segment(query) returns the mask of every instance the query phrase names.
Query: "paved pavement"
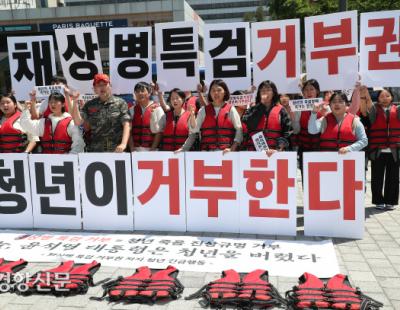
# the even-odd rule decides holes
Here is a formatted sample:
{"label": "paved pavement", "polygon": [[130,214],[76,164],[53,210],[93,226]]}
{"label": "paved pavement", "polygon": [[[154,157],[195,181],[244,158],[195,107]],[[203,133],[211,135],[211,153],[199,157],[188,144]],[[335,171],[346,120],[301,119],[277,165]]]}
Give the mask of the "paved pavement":
{"label": "paved pavement", "polygon": [[[377,211],[371,205],[369,174],[367,178],[366,211],[366,232],[363,240],[333,239],[340,268],[342,273],[348,274],[352,284],[361,288],[364,293],[384,303],[383,310],[400,309],[400,208],[392,211]],[[101,287],[91,287],[87,294],[72,297],[36,296],[23,297],[7,293],[0,295],[0,310],[65,310],[80,309],[85,310],[108,309],[159,309],[178,310],[197,309],[201,308],[197,300],[189,301],[179,300],[164,304],[157,304],[152,306],[133,304],[128,305],[94,301],[90,300],[89,296],[101,296],[102,291]],[[189,295],[205,284],[220,277],[218,273],[181,272],[179,278],[186,288],[182,296]],[[107,277],[116,277],[120,275],[131,275],[133,270],[111,267],[103,267],[94,277],[95,282]],[[275,285],[282,294],[297,282],[297,278],[275,277],[270,277],[270,281]],[[319,238],[311,238],[302,236],[303,215],[299,214],[298,219],[298,237],[289,239],[304,240],[322,240]],[[31,263],[27,271],[32,272],[51,267],[55,264]],[[256,237],[260,239],[288,239],[284,237],[266,235],[244,235],[244,237]],[[301,207],[301,191],[299,191],[298,202]],[[300,214],[303,208],[298,208]],[[231,234],[232,238],[239,236]],[[219,236],[226,236],[226,234],[220,234]],[[219,235],[211,234],[215,237]]]}

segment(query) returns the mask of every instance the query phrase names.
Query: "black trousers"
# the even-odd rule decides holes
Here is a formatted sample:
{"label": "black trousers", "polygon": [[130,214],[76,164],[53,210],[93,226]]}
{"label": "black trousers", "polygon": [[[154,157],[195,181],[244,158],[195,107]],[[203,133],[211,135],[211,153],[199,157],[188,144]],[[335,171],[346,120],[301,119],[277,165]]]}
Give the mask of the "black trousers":
{"label": "black trousers", "polygon": [[392,153],[381,153],[377,159],[371,161],[371,180],[372,200],[372,204],[384,204],[397,205],[399,197],[399,163],[394,161]]}

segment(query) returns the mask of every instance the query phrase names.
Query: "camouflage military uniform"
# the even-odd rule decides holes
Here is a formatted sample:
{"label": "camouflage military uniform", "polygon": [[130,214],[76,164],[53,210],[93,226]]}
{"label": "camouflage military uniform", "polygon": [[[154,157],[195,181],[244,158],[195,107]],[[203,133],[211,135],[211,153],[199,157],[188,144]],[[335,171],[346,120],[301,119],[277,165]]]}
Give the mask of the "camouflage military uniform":
{"label": "camouflage military uniform", "polygon": [[90,125],[90,131],[89,140],[87,144],[87,152],[114,152],[116,147],[121,143],[123,130],[123,123],[132,121],[128,112],[128,107],[126,102],[121,98],[112,95],[106,102],[100,102],[99,98],[92,99],[85,104],[81,112],[82,118]]}

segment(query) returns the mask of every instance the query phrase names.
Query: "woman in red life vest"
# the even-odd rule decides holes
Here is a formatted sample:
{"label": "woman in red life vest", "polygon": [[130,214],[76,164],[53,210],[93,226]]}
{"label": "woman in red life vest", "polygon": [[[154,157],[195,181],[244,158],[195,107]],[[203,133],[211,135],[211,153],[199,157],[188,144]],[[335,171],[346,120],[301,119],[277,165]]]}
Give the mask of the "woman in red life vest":
{"label": "woman in red life vest", "polygon": [[235,108],[229,103],[230,93],[226,83],[222,80],[218,79],[213,81],[210,85],[210,90],[208,96],[208,100],[209,104],[199,110],[196,121],[196,128],[190,128],[191,132],[183,147],[177,151],[187,151],[191,149],[196,138],[197,133],[199,133],[200,145],[200,150],[205,151],[223,151],[223,153],[237,150],[242,140],[242,129],[240,117]]}
{"label": "woman in red life vest", "polygon": [[17,102],[15,98],[11,93],[6,95],[0,95],[0,111],[1,109],[0,118],[0,153],[19,153],[23,152],[30,153],[34,149],[36,145],[36,141],[39,140],[37,136],[34,136],[28,133],[22,128],[20,119],[21,113],[17,107]]}
{"label": "woman in red life vest", "polygon": [[360,108],[362,115],[367,116],[370,121],[368,154],[371,161],[371,179],[372,203],[375,204],[377,209],[385,209],[389,210],[394,209],[394,206],[398,204],[399,192],[399,173],[400,151],[400,106],[393,105],[393,95],[389,89],[384,89],[378,92],[377,103],[373,104],[367,89],[364,86],[361,90],[361,106]]}
{"label": "woman in red life vest", "polygon": [[351,113],[346,112],[349,102],[345,93],[339,92],[333,94],[330,98],[329,103],[331,112],[322,117],[317,120],[317,112],[320,110],[317,104],[311,114],[308,126],[308,131],[312,134],[316,134],[320,133],[319,149],[322,151],[337,151],[341,154],[345,154],[348,152],[360,151],[369,143],[363,125],[358,117]]}
{"label": "woman in red life vest", "polygon": [[162,138],[165,125],[165,118],[163,118],[164,112],[160,106],[161,105],[150,100],[150,98],[152,91],[150,84],[144,82],[140,82],[135,85],[134,92],[136,104],[131,110],[132,118],[132,136],[130,140],[130,147],[131,151],[152,151],[157,150]]}
{"label": "woman in red life vest", "polygon": [[46,118],[42,118],[39,120],[32,120],[31,118],[30,109],[24,110],[21,117],[21,123],[23,128],[32,134],[39,136],[43,150],[42,152],[46,154],[67,154],[65,153],[75,154],[83,152],[85,145],[80,132],[79,127],[75,125],[70,114],[65,112],[65,97],[59,93],[53,93],[48,97],[49,106],[52,113]]}
{"label": "woman in red life vest", "polygon": [[[175,88],[170,91],[167,101],[172,107],[172,110],[166,112],[163,116],[163,122],[165,122],[165,126],[160,149],[164,151],[175,151],[181,148],[187,139],[189,134],[189,122],[191,122],[194,129],[195,125],[195,106],[189,105],[189,110],[185,110],[183,107],[185,102],[186,97],[184,92],[177,88]],[[164,102],[163,92],[158,93],[161,106],[166,104]]]}
{"label": "woman in red life vest", "polygon": [[279,103],[279,95],[275,84],[268,80],[261,83],[260,84],[257,91],[256,100],[256,105],[247,110],[246,114],[242,118],[243,122],[247,125],[248,133],[248,138],[246,142],[247,150],[254,151],[255,147],[252,138],[253,135],[259,132],[263,132],[265,138],[269,149],[268,149],[267,153],[269,156],[278,151],[282,151],[287,149],[289,145],[289,140],[292,130],[291,121],[289,116],[285,109]]}

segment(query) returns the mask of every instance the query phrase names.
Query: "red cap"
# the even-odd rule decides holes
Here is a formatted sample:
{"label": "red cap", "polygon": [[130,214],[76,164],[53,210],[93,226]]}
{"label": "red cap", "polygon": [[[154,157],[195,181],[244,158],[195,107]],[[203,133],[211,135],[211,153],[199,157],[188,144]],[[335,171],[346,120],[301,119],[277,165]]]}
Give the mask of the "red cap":
{"label": "red cap", "polygon": [[110,83],[110,81],[108,75],[106,74],[99,73],[94,76],[93,82],[93,86],[94,86],[99,83],[102,82],[106,83],[106,84]]}

